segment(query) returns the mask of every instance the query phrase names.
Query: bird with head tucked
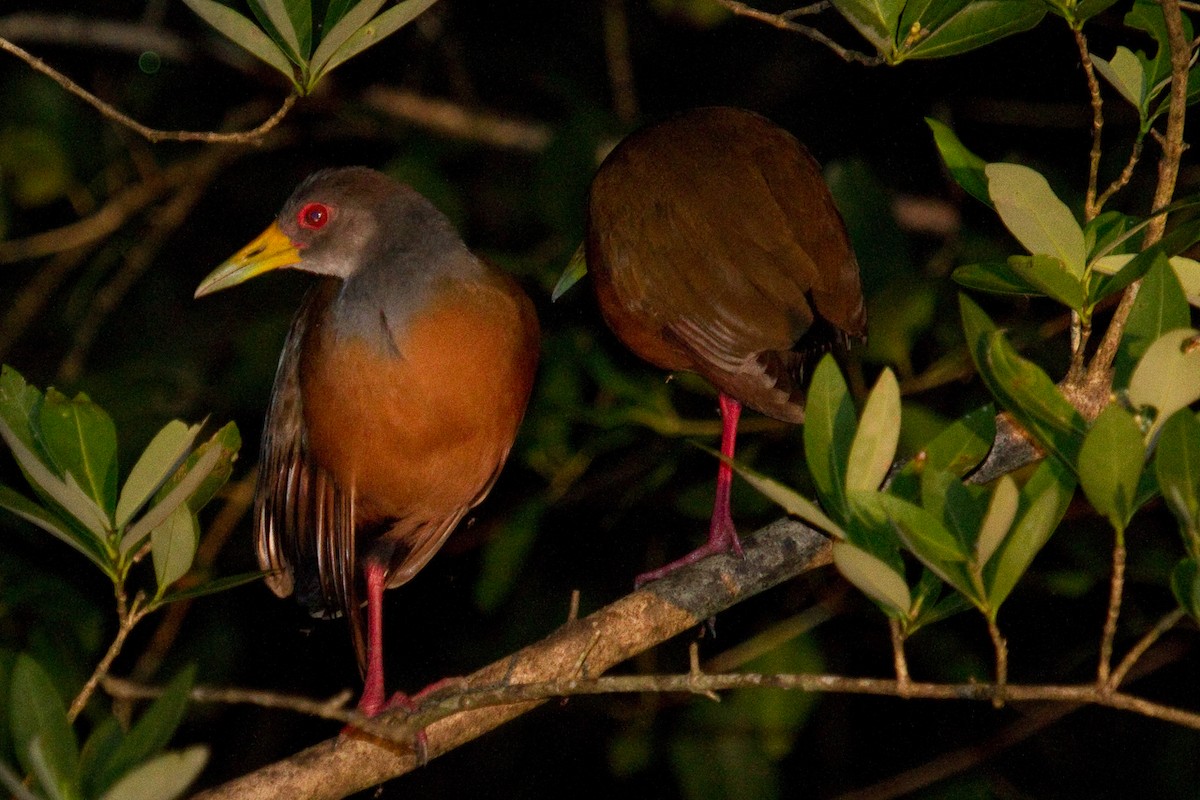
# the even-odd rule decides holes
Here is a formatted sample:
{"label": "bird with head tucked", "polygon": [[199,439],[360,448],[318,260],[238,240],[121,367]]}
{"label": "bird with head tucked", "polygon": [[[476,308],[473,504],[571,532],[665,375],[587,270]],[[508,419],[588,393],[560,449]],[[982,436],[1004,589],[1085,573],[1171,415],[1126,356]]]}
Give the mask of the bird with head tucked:
{"label": "bird with head tucked", "polygon": [[[465,514],[488,494],[511,448],[529,398],[538,355],[539,328],[531,302],[513,280],[469,251],[446,217],[417,192],[376,171],[357,167],[316,172],[297,187],[271,226],[201,282],[197,298],[277,268],[293,268],[322,276],[305,297],[283,346],[264,430],[254,512],[257,553],[271,589],[279,596],[294,594],[316,613],[348,615],[366,684],[358,709],[372,716],[385,708],[382,649],[382,592],[408,582],[435,554]],[[360,611],[364,596],[368,610],[364,634]]]}
{"label": "bird with head tucked", "polygon": [[[844,225],[816,162],[793,136],[759,115],[735,108],[711,107],[688,111],[629,135],[608,155],[593,179],[588,196],[585,247],[586,262],[605,321],[632,352],[663,369],[695,371],[717,388],[723,421],[722,454],[732,460],[742,404],[782,421],[801,423],[804,418],[804,377],[813,356],[866,335],[866,316],[859,271]],[[720,467],[708,543],[679,560],[638,577],[641,584],[714,553],[742,550],[729,511],[732,470],[724,461]]]}

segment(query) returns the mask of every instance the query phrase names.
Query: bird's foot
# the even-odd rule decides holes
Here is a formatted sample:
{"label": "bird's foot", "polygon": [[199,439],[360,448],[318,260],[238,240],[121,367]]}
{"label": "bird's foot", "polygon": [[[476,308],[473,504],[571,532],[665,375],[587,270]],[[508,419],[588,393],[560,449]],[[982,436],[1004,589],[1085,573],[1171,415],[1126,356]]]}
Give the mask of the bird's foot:
{"label": "bird's foot", "polygon": [[[365,691],[357,707],[357,711],[367,717],[374,718],[390,711],[400,709],[410,712],[416,712],[420,705],[419,698],[427,692],[428,688],[414,696],[398,691],[384,702],[381,691]],[[424,766],[428,761],[428,743],[426,731],[422,729],[416,733],[413,742],[413,750],[419,765]],[[373,734],[358,729],[351,723],[342,729],[341,736],[361,736],[373,737]]]}
{"label": "bird's foot", "polygon": [[635,579],[635,588],[640,588],[647,583],[663,578],[681,568],[699,561],[709,556],[725,553],[732,553],[740,557],[744,556],[743,549],[731,519],[719,519],[714,517],[708,541],[702,546],[682,557],[662,567],[638,575]]}

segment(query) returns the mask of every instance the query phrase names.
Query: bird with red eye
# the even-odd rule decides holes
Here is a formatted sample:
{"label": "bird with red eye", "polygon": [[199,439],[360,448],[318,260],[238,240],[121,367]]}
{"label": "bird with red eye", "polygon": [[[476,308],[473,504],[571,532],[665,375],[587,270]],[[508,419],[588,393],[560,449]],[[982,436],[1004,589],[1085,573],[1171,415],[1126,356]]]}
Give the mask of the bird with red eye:
{"label": "bird with red eye", "polygon": [[305,205],[300,211],[297,217],[297,220],[300,226],[312,230],[318,230],[323,227],[329,221],[331,214],[330,208],[322,203],[311,202]]}
{"label": "bird with red eye", "polygon": [[[305,297],[284,343],[264,429],[254,511],[256,551],[268,585],[279,597],[293,594],[317,616],[347,615],[366,684],[358,708],[369,716],[409,699],[399,692],[388,701],[384,689],[382,642],[383,591],[409,581],[437,552],[465,514],[487,496],[511,448],[530,395],[539,349],[539,326],[530,300],[512,279],[469,251],[447,219],[417,192],[374,170],[357,167],[317,172],[298,186],[271,226],[201,282],[196,297],[228,288],[275,268],[293,268],[322,276]],[[367,607],[365,631],[360,611],[364,598]]]}
{"label": "bird with red eye", "polygon": [[[815,160],[791,134],[755,113],[735,108],[712,107],[691,110],[631,134],[610,153],[593,178],[588,197],[585,246],[586,263],[605,322],[635,354],[663,369],[695,371],[717,388],[723,425],[721,454],[732,460],[742,405],[792,424],[804,422],[804,380],[814,356],[866,337],[866,315],[858,265],[843,223]],[[720,464],[708,543],[670,564],[637,577],[639,586],[712,554],[742,551],[730,512],[731,467]],[[567,274],[555,295],[570,285]]]}

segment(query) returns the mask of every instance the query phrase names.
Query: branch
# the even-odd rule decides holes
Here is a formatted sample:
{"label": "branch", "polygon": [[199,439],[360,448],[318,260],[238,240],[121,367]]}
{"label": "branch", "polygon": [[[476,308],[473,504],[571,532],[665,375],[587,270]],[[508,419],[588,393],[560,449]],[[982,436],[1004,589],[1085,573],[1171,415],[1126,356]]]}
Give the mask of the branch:
{"label": "branch", "polygon": [[[736,15],[751,18],[777,28],[802,35],[825,46],[845,61],[858,63],[869,66],[877,66],[886,62],[882,55],[869,56],[863,53],[851,50],[840,45],[818,29],[796,23],[792,19],[799,14],[794,13],[774,14],[756,9],[736,0],[715,0],[722,6]],[[796,10],[801,13],[812,13],[812,10],[823,10],[824,4],[817,3],[813,6]]]}
{"label": "branch", "polygon": [[[1168,117],[1166,131],[1161,140],[1163,151],[1158,163],[1158,180],[1151,208],[1158,209],[1167,206],[1174,196],[1182,154],[1186,146],[1184,142],[1184,126],[1187,103],[1188,81],[1191,57],[1191,45],[1184,32],[1179,0],[1161,0],[1170,51],[1172,69]],[[1125,325],[1140,287],[1140,281],[1131,285],[1125,292],[1089,368],[1088,379],[1094,385],[1111,385],[1111,369]],[[1161,240],[1166,224],[1165,215],[1159,214],[1153,218],[1147,228],[1143,246],[1147,247]]]}
{"label": "branch", "polygon": [[0,37],[0,50],[4,50],[24,61],[35,70],[49,77],[65,89],[86,102],[107,118],[138,133],[150,141],[156,143],[167,140],[178,141],[198,141],[212,143],[256,144],[264,135],[277,126],[299,98],[294,92],[288,96],[278,110],[256,128],[248,131],[222,133],[218,132],[168,131],[151,128],[135,120],[108,104],[44,62],[6,39]]}
{"label": "branch", "polygon": [[471,110],[453,102],[423,96],[413,92],[384,86],[375,86],[366,90],[362,97],[363,103],[379,112],[402,119],[442,135],[495,147],[540,154],[554,137],[550,127],[543,123],[511,118],[484,111]]}
{"label": "branch", "polygon": [[[746,557],[715,556],[653,583],[584,618],[565,625],[546,639],[492,664],[457,683],[461,685],[486,688],[545,681],[586,679],[701,623],[709,617],[754,594],[830,561],[830,543],[824,536],[795,521],[781,520],[744,539]],[[195,800],[261,800],[303,797],[318,800],[339,798],[414,770],[419,765],[412,751],[394,746],[384,747],[359,737],[336,737],[229,783],[197,795]],[[466,710],[427,725],[427,757],[435,758],[542,704],[544,696],[512,704]],[[401,711],[389,718],[405,719]]]}

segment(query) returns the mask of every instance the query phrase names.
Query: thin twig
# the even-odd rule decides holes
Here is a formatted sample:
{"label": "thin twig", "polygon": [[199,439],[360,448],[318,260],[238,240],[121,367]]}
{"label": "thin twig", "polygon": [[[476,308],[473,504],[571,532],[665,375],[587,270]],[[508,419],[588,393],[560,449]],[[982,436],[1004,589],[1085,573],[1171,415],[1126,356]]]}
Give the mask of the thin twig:
{"label": "thin twig", "polygon": [[1100,648],[1097,676],[1098,687],[1103,691],[1108,691],[1113,688],[1110,678],[1113,646],[1122,603],[1126,554],[1123,532],[1117,530],[1112,555],[1112,570],[1109,599]]}
{"label": "thin twig", "polygon": [[41,60],[6,39],[0,38],[0,50],[5,50],[22,60],[35,70],[49,77],[65,89],[90,105],[105,117],[141,135],[155,144],[162,141],[195,141],[213,143],[255,144],[266,134],[279,124],[298,99],[298,95],[294,92],[288,95],[280,107],[268,119],[252,130],[235,132],[183,131],[167,131],[151,128],[137,121],[111,106]]}
{"label": "thin twig", "polygon": [[1085,35],[1081,29],[1071,28],[1087,81],[1092,111],[1092,144],[1090,152],[1088,180],[1084,211],[1085,222],[1089,222],[1097,216],[1100,210],[1097,198],[1099,168],[1102,154],[1101,141],[1103,122],[1103,106],[1100,88],[1088,47]]}
{"label": "thin twig", "polygon": [[141,602],[141,597],[136,597],[126,611],[123,591],[118,590],[119,625],[115,636],[106,653],[71,704],[67,714],[68,723],[73,723],[86,706],[96,689],[108,674],[114,660],[121,650],[130,632],[147,613]]}
{"label": "thin twig", "polygon": [[1144,136],[1140,131],[1132,145],[1128,160],[1121,172],[1100,195],[1096,201],[1097,212],[1102,210],[1107,201],[1130,182],[1137,164],[1140,158],[1144,143]]}
{"label": "thin twig", "polygon": [[787,14],[773,14],[756,9],[736,0],[716,0],[720,5],[735,14],[759,21],[777,28],[802,35],[825,46],[845,61],[871,66],[876,66],[885,63],[885,58],[881,55],[871,56],[843,47],[818,29],[796,23]]}
{"label": "thin twig", "polygon": [[1112,673],[1108,683],[1109,688],[1114,691],[1118,689],[1124,681],[1129,672],[1152,645],[1186,615],[1182,608],[1177,608],[1167,614],[1135,644]]}

